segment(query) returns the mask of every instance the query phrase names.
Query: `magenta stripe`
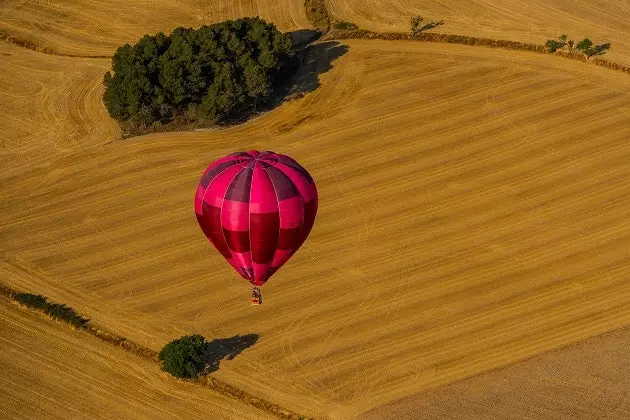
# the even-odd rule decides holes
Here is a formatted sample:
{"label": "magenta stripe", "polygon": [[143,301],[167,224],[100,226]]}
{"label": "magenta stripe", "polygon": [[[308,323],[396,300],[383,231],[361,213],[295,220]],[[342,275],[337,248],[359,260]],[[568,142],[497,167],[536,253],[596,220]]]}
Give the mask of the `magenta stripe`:
{"label": "magenta stripe", "polygon": [[299,196],[277,202],[278,204],[280,215],[280,228],[285,229],[293,228],[303,224],[304,218],[304,203],[301,197]]}
{"label": "magenta stripe", "polygon": [[251,187],[250,207],[249,211],[252,213],[269,213],[278,211],[278,204],[273,185],[267,173],[260,165],[256,164],[254,168],[254,172]]}
{"label": "magenta stripe", "polygon": [[223,228],[232,231],[249,231],[249,202],[234,201],[226,199],[223,202],[221,214],[221,223]]}

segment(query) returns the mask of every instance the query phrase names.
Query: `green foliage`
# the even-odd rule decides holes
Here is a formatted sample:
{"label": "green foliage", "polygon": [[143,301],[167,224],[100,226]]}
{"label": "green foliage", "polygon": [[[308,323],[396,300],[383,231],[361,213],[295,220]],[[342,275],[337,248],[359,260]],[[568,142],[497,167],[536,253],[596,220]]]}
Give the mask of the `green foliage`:
{"label": "green foliage", "polygon": [[329,16],[328,16],[324,2],[326,0],[305,0],[304,2],[306,14],[308,19],[312,23],[315,28],[323,30],[328,30],[330,22]]}
{"label": "green foliage", "polygon": [[577,44],[576,49],[580,51],[585,52],[590,48],[591,48],[593,44],[591,40],[587,38],[585,38]]}
{"label": "green foliage", "polygon": [[410,22],[412,35],[415,39],[416,35],[420,32],[420,24],[422,23],[423,19],[420,15],[415,15],[411,17],[411,21]]}
{"label": "green foliage", "polygon": [[577,44],[576,49],[582,52],[589,58],[593,56],[600,55],[604,54],[610,49],[611,45],[610,43],[601,44],[597,45],[593,45],[593,43],[590,39],[586,38]]}
{"label": "green foliage", "polygon": [[605,54],[612,44],[608,43],[604,43],[606,44],[597,45],[593,47],[589,48],[585,51],[584,50],[585,55],[589,58],[593,56]]}
{"label": "green foliage", "polygon": [[355,24],[350,22],[342,21],[337,21],[339,22],[334,22],[333,26],[335,29],[342,30],[357,30],[359,27]]}
{"label": "green foliage", "polygon": [[170,373],[174,376],[180,378],[196,378],[202,372],[204,365],[204,354],[206,345],[204,337],[200,335],[191,335],[182,337],[172,341],[162,348],[159,354],[159,359],[162,365],[163,370]]}
{"label": "green foliage", "polygon": [[28,307],[40,310],[54,319],[66,322],[78,328],[83,328],[89,320],[81,317],[71,308],[63,304],[52,303],[48,302],[44,296],[40,295],[35,295],[27,293],[19,293],[15,295],[15,300]]}
{"label": "green foliage", "polygon": [[147,127],[158,121],[164,123],[182,115],[204,123],[223,123],[233,118],[240,118],[242,114],[268,99],[285,77],[295,71],[297,54],[290,35],[279,32],[275,26],[259,18],[242,18],[195,29],[179,27],[168,36],[162,33],[152,36],[146,35],[134,46],[128,44],[117,49],[112,60],[112,72],[108,72],[104,78],[105,91],[103,98],[105,107],[113,118]]}
{"label": "green foliage", "polygon": [[559,42],[554,40],[548,40],[545,44],[545,46],[548,50],[551,53],[555,52],[559,49],[563,47],[562,43]]}
{"label": "green foliage", "polygon": [[19,293],[15,296],[15,300],[24,305],[33,308],[38,309],[42,309],[46,306],[47,302],[45,297],[41,295],[36,295],[28,293]]}
{"label": "green foliage", "polygon": [[573,41],[567,41],[567,34],[563,34],[558,37],[559,41],[553,40],[549,40],[545,43],[545,47],[549,50],[547,51],[551,53],[558,51],[557,50],[564,48],[567,44],[570,44],[570,49],[572,49],[573,43]]}

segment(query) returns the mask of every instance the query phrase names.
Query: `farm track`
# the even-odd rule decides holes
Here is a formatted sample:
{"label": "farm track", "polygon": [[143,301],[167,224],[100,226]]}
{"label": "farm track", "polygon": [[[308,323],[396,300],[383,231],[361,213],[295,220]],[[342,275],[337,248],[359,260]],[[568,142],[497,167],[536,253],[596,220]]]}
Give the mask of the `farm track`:
{"label": "farm track", "polygon": [[[351,40],[349,52],[334,61],[332,70],[320,76],[321,88],[237,128],[208,133],[168,133],[117,141],[115,126],[102,110],[100,78],[109,63],[43,55],[0,43],[12,59],[0,63],[0,72],[38,79],[37,89],[25,95],[6,78],[3,130],[13,136],[2,150],[1,252],[11,260],[40,274],[26,282],[18,274],[5,276],[7,284],[65,302],[105,326],[155,350],[176,336],[194,332],[213,337],[259,332],[260,342],[216,373],[221,379],[298,411],[346,418],[382,404],[492,369],[629,324],[628,253],[628,145],[630,105],[627,75],[574,62],[515,51],[500,51],[453,45]],[[295,156],[314,175],[320,189],[321,206],[315,230],[303,248],[266,288],[267,303],[255,312],[242,306],[248,291],[200,237],[190,202],[200,172],[212,159],[236,149],[266,148]],[[81,88],[60,82],[60,70],[72,62]]]}

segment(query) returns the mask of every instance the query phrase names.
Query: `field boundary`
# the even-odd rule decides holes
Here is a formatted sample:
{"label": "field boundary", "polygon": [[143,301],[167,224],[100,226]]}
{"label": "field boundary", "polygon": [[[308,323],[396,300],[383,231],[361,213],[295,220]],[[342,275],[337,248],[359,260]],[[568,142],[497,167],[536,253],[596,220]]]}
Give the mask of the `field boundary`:
{"label": "field boundary", "polygon": [[[606,68],[630,74],[630,67],[626,66],[600,58],[588,59],[582,54],[571,52],[561,52],[549,53],[544,45],[532,44],[514,41],[441,33],[421,33],[413,37],[411,33],[399,32],[376,32],[363,29],[353,30],[338,30],[333,28],[331,19],[323,0],[304,0],[308,18],[315,27],[324,26],[313,18],[312,8],[314,8],[321,18],[326,21],[326,28],[320,28],[326,30],[318,41],[327,41],[349,39],[378,40],[398,40],[419,41],[439,43],[448,43],[513,50],[528,51],[557,56],[593,64]],[[100,59],[111,59],[112,55],[78,55],[61,53],[47,47],[42,47],[30,41],[0,31],[0,39],[17,46],[45,54],[62,57]]]}
{"label": "field boundary", "polygon": [[370,40],[374,39],[387,40],[397,40],[420,41],[439,43],[450,43],[493,48],[499,48],[511,50],[530,51],[545,54],[550,54],[584,62],[589,62],[599,66],[614,70],[630,73],[630,68],[604,59],[595,58],[591,61],[582,54],[573,52],[561,52],[549,53],[544,45],[524,43],[523,42],[440,33],[419,33],[414,37],[411,33],[399,32],[376,32],[362,29],[348,30],[342,30],[334,29],[333,25],[334,21],[327,9],[324,0],[305,0],[306,13],[313,26],[317,28],[316,18],[325,19],[327,23],[327,29],[320,39],[322,41],[330,40],[359,39]]}
{"label": "field boundary", "polygon": [[[77,327],[63,320],[55,319],[49,316],[42,311],[32,307],[27,306],[19,302],[16,298],[21,292],[0,283],[0,295],[13,303],[47,318],[52,319],[57,322],[67,325],[73,329],[83,331],[111,345],[119,347],[144,359],[159,364],[158,353],[153,350],[138,344],[126,338],[91,324],[89,320],[81,327]],[[302,415],[253,395],[247,392],[218,379],[208,376],[201,376],[195,380],[185,380],[172,377],[174,380],[198,384],[202,386],[207,387],[220,394],[239,401],[247,405],[254,407],[283,419],[300,420],[313,420],[313,418]],[[48,302],[53,304],[56,302]]]}
{"label": "field boundary", "polygon": [[22,39],[18,37],[9,34],[5,32],[0,32],[0,39],[20,47],[28,49],[45,54],[56,56],[64,57],[79,58],[89,58],[98,59],[111,58],[111,56],[89,55],[77,55],[61,53],[47,47],[42,47],[30,41]]}
{"label": "field boundary", "polygon": [[393,40],[420,41],[438,43],[447,43],[513,50],[528,51],[549,55],[560,56],[566,58],[593,64],[613,70],[630,73],[630,68],[604,59],[596,58],[589,60],[583,54],[572,52],[561,52],[549,53],[544,45],[532,44],[515,41],[475,37],[442,33],[423,33],[417,34],[415,38],[410,33],[398,32],[375,32],[363,29],[355,30],[338,30],[332,29],[322,36],[322,40],[332,40],[355,39],[372,40],[376,39],[383,40]]}

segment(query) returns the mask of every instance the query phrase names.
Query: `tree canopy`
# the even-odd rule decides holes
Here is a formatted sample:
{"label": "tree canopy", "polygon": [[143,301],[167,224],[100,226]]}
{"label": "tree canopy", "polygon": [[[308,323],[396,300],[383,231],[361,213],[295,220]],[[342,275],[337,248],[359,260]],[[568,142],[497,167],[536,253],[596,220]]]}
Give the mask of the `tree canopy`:
{"label": "tree canopy", "polygon": [[177,117],[206,124],[221,123],[240,116],[268,98],[279,84],[295,70],[297,54],[290,35],[281,33],[274,25],[256,17],[231,20],[197,29],[179,27],[168,36],[161,32],[154,36],[146,35],[134,45],[127,44],[117,49],[112,59],[112,72],[107,72],[104,79],[105,90],[103,98],[105,106],[111,116],[120,121],[129,121],[146,125],[159,121],[167,122]]}
{"label": "tree canopy", "polygon": [[185,336],[170,342],[160,351],[159,358],[163,370],[179,378],[195,378],[200,374],[203,369],[204,364],[205,340],[203,336],[199,335],[193,335],[189,336]]}

